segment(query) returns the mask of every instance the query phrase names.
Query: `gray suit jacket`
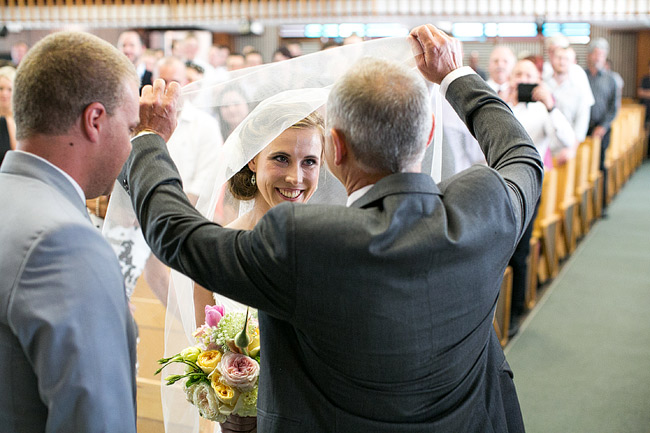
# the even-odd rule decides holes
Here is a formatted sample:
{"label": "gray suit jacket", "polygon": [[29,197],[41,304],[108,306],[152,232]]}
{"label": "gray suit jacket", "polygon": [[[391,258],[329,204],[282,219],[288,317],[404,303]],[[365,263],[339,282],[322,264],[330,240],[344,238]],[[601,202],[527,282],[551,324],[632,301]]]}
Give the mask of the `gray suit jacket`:
{"label": "gray suit jacket", "polygon": [[251,232],[224,229],[202,218],[184,198],[180,182],[160,136],[148,135],[137,138],[122,180],[131,191],[136,212],[152,249],[161,259],[205,287],[260,309],[262,364],[258,404],[259,432],[411,432],[523,432],[523,425],[511,373],[494,332],[492,320],[504,270],[539,197],[543,172],[541,161],[529,137],[507,107],[476,74],[456,79],[448,89],[447,97],[481,144],[491,167],[475,166],[437,186],[427,174],[394,174],[383,179],[351,207],[282,204],[270,210]]}
{"label": "gray suit jacket", "polygon": [[53,167],[27,153],[8,152],[0,170],[0,200],[2,204],[0,234],[0,374],[0,430],[7,433],[20,432],[135,432],[135,326],[127,304],[120,268],[112,249],[89,220],[84,202],[69,181]]}

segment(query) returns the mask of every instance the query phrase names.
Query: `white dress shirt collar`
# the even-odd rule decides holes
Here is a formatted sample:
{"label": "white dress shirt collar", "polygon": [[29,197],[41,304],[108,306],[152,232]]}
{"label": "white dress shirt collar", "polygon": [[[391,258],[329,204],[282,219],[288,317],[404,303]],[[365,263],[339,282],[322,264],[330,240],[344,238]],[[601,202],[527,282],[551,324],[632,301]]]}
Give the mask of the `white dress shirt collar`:
{"label": "white dress shirt collar", "polygon": [[[464,66],[453,71],[446,76],[445,77],[440,84],[440,92],[442,95],[444,97],[449,86],[453,81],[461,77],[472,74],[477,74],[470,66]],[[371,184],[363,187],[351,193],[348,197],[346,205],[349,207],[356,201],[365,195],[375,184]]]}
{"label": "white dress shirt collar", "polygon": [[346,206],[349,207],[356,201],[365,195],[374,185],[375,184],[370,184],[358,189],[350,194],[348,197],[347,201]]}

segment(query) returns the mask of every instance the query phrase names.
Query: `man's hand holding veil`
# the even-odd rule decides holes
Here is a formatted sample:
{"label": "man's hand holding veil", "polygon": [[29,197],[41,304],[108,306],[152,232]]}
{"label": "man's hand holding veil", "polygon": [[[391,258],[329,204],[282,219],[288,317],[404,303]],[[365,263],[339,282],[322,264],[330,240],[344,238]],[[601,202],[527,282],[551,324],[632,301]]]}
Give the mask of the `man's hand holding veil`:
{"label": "man's hand holding veil", "polygon": [[140,99],[140,122],[133,135],[137,135],[144,132],[150,132],[160,135],[167,142],[176,128],[177,122],[178,101],[181,91],[180,85],[176,82],[172,82],[166,85],[164,80],[158,79],[151,85],[147,85],[142,89],[142,93]]}
{"label": "man's hand holding veil", "polygon": [[417,66],[420,71],[425,78],[433,83],[440,84],[445,77],[452,71],[462,67],[462,47],[460,41],[449,36],[429,23],[428,25],[417,26],[411,31],[409,39],[415,58]]}

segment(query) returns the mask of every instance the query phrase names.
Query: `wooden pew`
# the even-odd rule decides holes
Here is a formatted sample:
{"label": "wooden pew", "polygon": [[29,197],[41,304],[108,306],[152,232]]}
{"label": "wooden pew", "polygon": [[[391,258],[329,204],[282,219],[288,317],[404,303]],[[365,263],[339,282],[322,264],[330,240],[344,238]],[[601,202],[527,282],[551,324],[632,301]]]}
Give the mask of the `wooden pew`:
{"label": "wooden pew", "polygon": [[575,232],[575,227],[578,223],[578,202],[575,196],[575,191],[576,159],[573,157],[560,164],[555,159],[553,169],[557,174],[556,212],[559,216],[559,239],[556,245],[556,252],[559,259],[564,259],[575,250],[577,239]]}
{"label": "wooden pew", "polygon": [[493,326],[503,348],[508,343],[508,334],[510,323],[511,300],[512,294],[512,269],[509,265],[505,270],[497,303],[493,320]]}
{"label": "wooden pew", "polygon": [[623,134],[623,121],[620,112],[611,124],[610,141],[605,154],[605,160],[604,165],[608,172],[607,181],[607,195],[605,198],[607,204],[609,204],[618,191],[620,184],[619,176],[621,175],[620,168],[620,144]]}
{"label": "wooden pew", "polygon": [[138,414],[137,421],[137,433],[157,433],[164,432],[163,419],[160,390],[161,384],[160,379],[150,379],[138,377],[136,382],[137,386],[137,410]]}
{"label": "wooden pew", "polygon": [[628,151],[626,156],[630,167],[630,175],[640,166],[645,155],[644,147],[647,134],[645,127],[645,106],[637,103],[631,103],[622,105],[630,112],[630,120],[629,124],[630,134],[630,141]]}
{"label": "wooden pew", "polygon": [[648,132],[645,127],[646,106],[638,104],[639,118],[640,125],[639,126],[639,134],[636,145],[635,154],[636,168],[638,168],[643,162],[647,154],[647,150],[648,142],[647,143]]}
{"label": "wooden pew", "polygon": [[590,193],[588,196],[588,203],[589,221],[592,222],[600,217],[602,213],[603,183],[603,175],[599,167],[600,162],[601,142],[600,138],[591,137],[591,150],[589,160],[589,173],[588,178],[590,185]]}
{"label": "wooden pew", "polygon": [[160,376],[154,376],[154,372],[158,369],[157,360],[163,357],[164,326],[165,320],[165,308],[150,290],[143,278],[139,278],[130,302],[135,305],[134,317],[139,329],[139,341],[137,349],[138,364],[137,389],[137,433],[164,432],[160,390],[161,386]]}
{"label": "wooden pew", "polygon": [[537,301],[538,273],[538,269],[540,258],[541,244],[541,240],[533,235],[530,240],[530,252],[527,261],[527,281],[525,291],[525,297],[524,304],[525,308],[529,310],[533,308]]}
{"label": "wooden pew", "polygon": [[575,162],[575,187],[574,194],[577,200],[578,220],[575,226],[575,237],[579,238],[587,234],[590,228],[591,223],[589,209],[588,211],[589,201],[588,197],[591,192],[592,186],[589,181],[589,172],[590,154],[592,150],[592,137],[587,137],[584,142],[579,145],[576,153]]}
{"label": "wooden pew", "polygon": [[646,116],[646,106],[639,104],[639,120],[641,124],[640,126],[639,135],[636,147],[636,154],[635,159],[637,168],[642,164],[647,154],[648,139],[648,130],[646,130],[645,120]]}
{"label": "wooden pew", "polygon": [[645,107],[639,104],[628,103],[621,106],[616,118],[612,124],[610,145],[607,151],[606,160],[606,164],[612,171],[611,179],[608,179],[608,185],[612,187],[612,192],[608,191],[608,199],[611,199],[623,186],[642,161],[643,152],[639,149],[643,147],[645,136],[645,130],[644,126],[645,116]]}
{"label": "wooden pew", "polygon": [[539,253],[539,258],[537,268],[537,274],[540,284],[557,275],[559,267],[559,262],[556,247],[558,241],[560,216],[557,214],[556,209],[558,183],[556,170],[554,169],[545,172],[540,201],[537,217],[534,222],[533,237],[539,240],[540,244]]}

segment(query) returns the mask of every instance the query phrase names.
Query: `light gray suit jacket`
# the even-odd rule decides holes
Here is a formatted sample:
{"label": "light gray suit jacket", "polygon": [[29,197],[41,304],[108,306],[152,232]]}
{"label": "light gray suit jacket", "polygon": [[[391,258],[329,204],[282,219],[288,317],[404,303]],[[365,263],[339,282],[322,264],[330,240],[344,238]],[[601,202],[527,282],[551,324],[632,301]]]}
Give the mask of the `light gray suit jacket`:
{"label": "light gray suit jacket", "polygon": [[452,81],[446,97],[478,139],[491,167],[475,166],[437,186],[428,174],[398,173],[382,179],[351,207],[282,204],[270,210],[251,232],[224,229],[202,218],[184,197],[180,181],[161,138],[152,134],[137,138],[121,179],[129,189],[146,238],[156,256],[204,286],[260,310],[262,367],[258,403],[259,432],[305,433],[395,432],[480,433],[524,431],[511,371],[491,325],[503,272],[540,195],[543,172],[541,159],[527,134],[508,108],[476,74]]}
{"label": "light gray suit jacket", "polygon": [[129,310],[118,262],[111,248],[90,221],[83,201],[70,182],[52,166],[27,153],[8,152],[0,169],[0,319],[0,429],[3,433],[82,432],[135,432],[135,326]]}

